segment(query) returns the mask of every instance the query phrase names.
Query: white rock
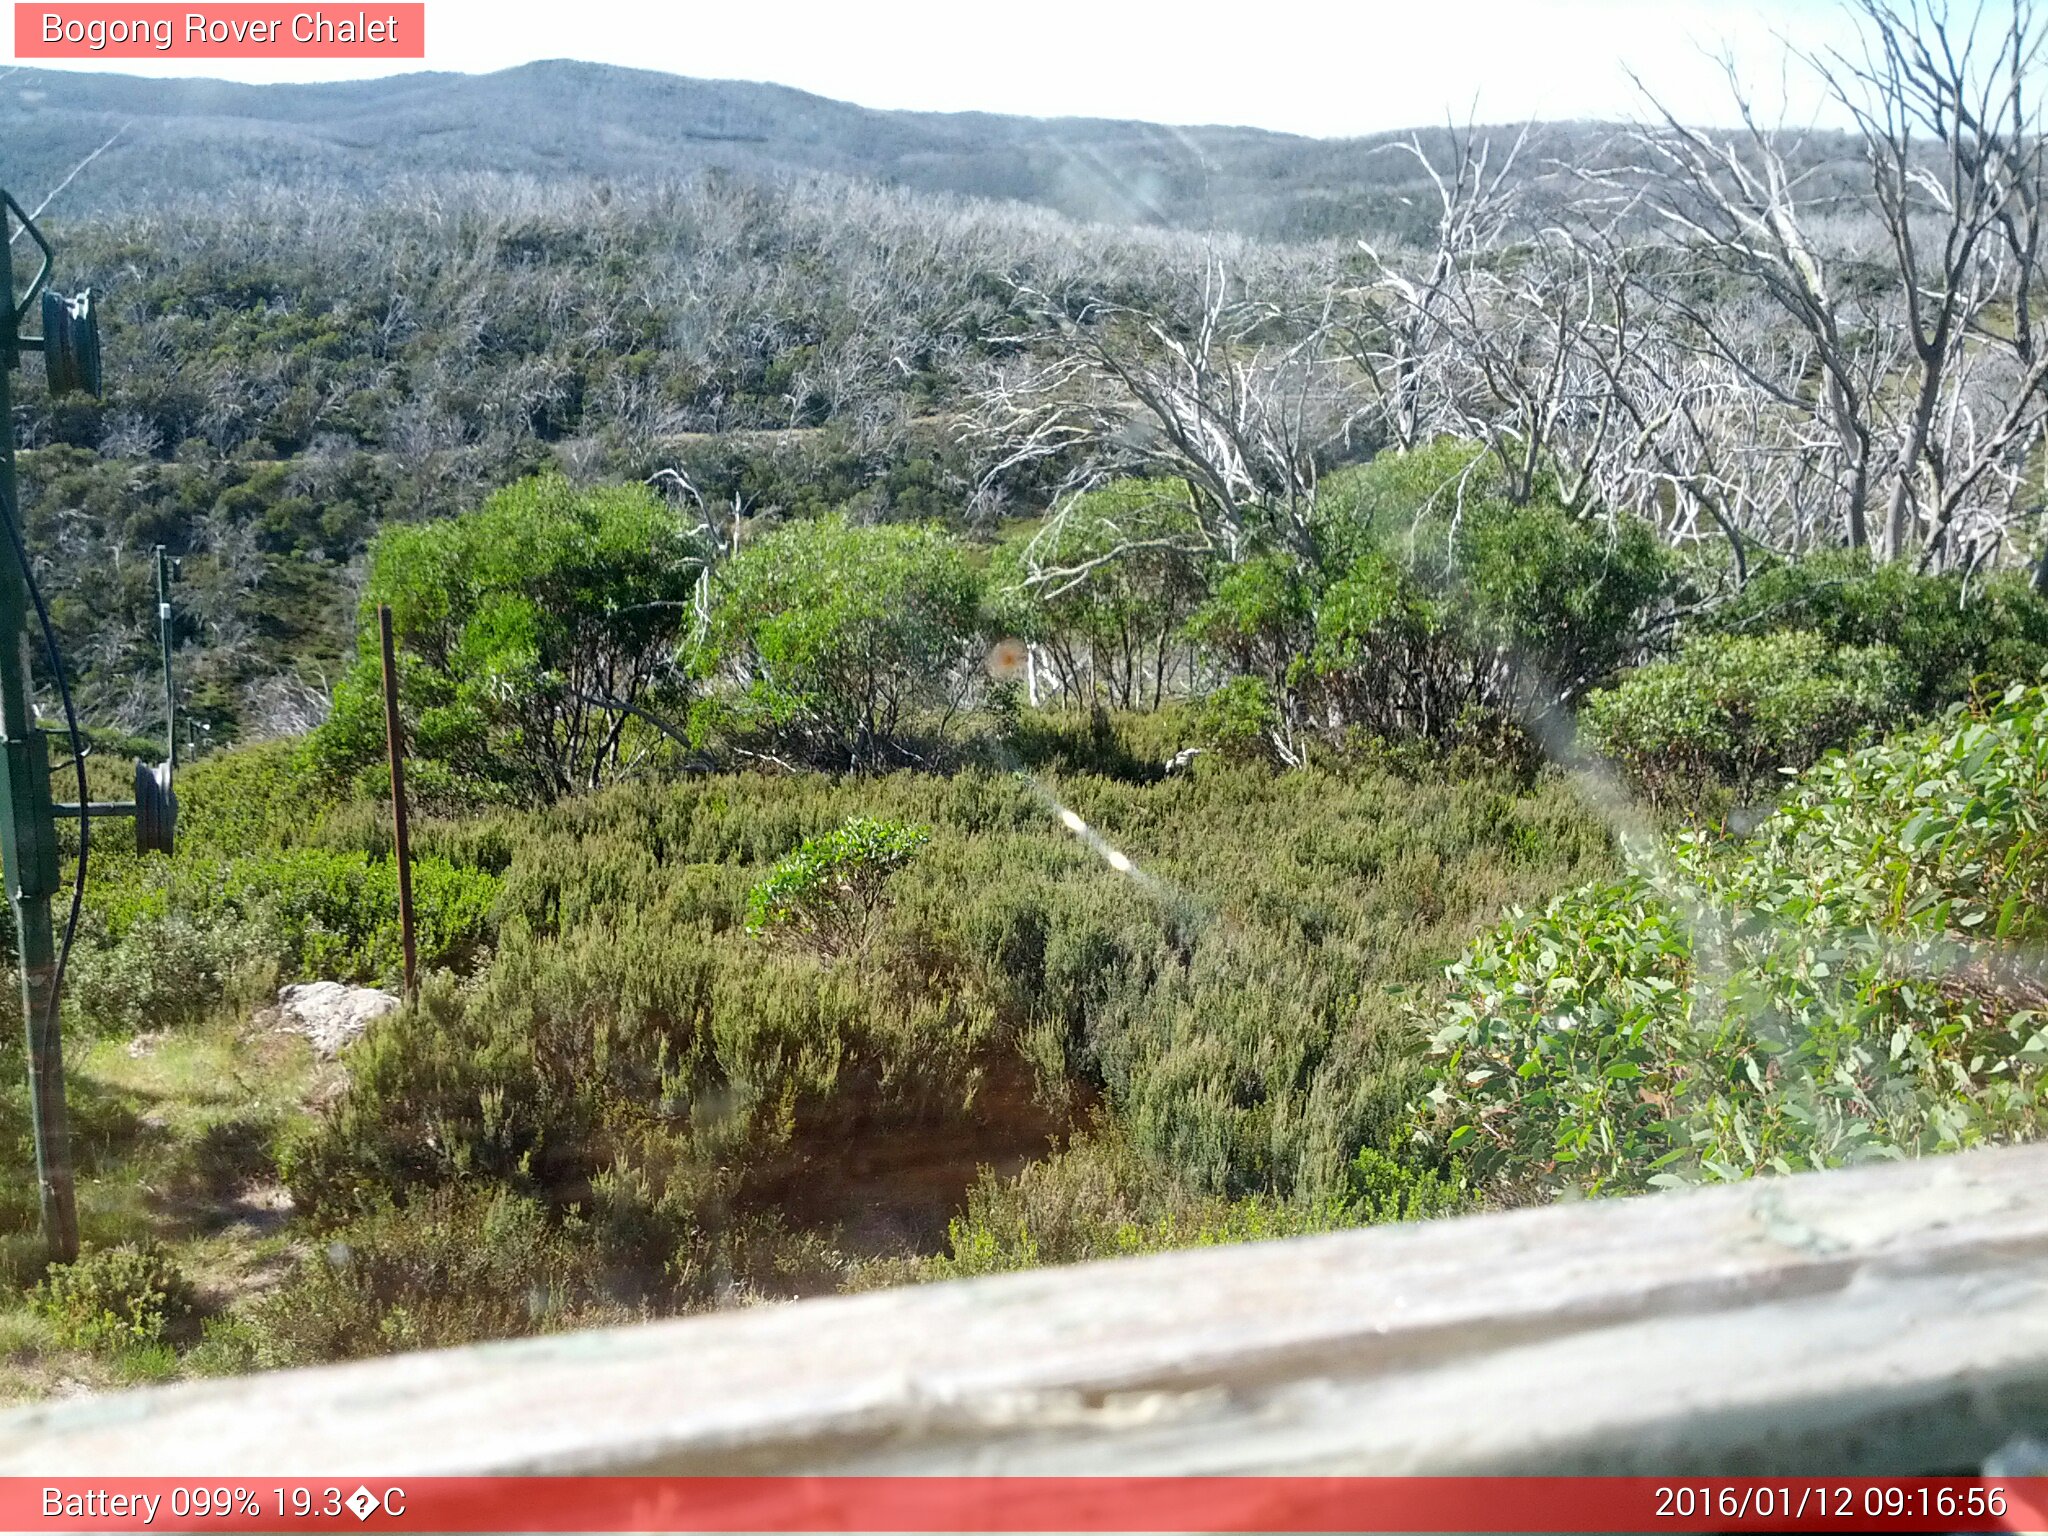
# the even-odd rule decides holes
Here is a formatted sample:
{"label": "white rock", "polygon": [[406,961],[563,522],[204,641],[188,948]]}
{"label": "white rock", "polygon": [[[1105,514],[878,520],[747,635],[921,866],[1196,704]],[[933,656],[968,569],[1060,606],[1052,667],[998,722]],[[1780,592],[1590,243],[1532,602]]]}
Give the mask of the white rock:
{"label": "white rock", "polygon": [[279,992],[278,1009],[283,1029],[306,1035],[322,1057],[334,1057],[342,1047],[362,1034],[373,1021],[398,1009],[400,998],[379,989],[322,981],[286,986]]}

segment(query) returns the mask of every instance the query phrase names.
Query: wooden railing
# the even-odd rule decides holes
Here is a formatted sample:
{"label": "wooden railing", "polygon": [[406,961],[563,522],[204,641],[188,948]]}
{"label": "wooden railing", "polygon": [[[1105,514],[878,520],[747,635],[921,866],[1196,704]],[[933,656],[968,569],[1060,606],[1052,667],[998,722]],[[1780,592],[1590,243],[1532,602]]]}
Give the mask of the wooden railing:
{"label": "wooden railing", "polygon": [[1866,1474],[1973,1470],[2048,1439],[2048,1148],[2025,1147],[1621,1201],[1591,1202],[1257,1245],[1227,1247],[747,1310],[643,1326],[35,1405],[0,1416],[0,1474],[128,1474],[929,1472],[1506,1472]]}

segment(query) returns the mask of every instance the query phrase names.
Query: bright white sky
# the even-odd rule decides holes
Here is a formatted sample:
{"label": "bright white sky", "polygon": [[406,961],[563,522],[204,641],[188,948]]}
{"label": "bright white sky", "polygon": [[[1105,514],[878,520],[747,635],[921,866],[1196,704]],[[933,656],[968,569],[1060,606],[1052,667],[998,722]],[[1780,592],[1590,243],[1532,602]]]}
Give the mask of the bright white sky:
{"label": "bright white sky", "polygon": [[[872,107],[1114,117],[1173,123],[1235,123],[1333,137],[1465,118],[1475,101],[1482,120],[1635,117],[1644,106],[1625,70],[1631,66],[1686,120],[1727,121],[1726,85],[1711,55],[1730,48],[1752,93],[1801,122],[1829,119],[1797,65],[1787,74],[1781,37],[1813,49],[1854,36],[1836,0],[1240,0],[1226,7],[1211,0],[1028,0],[1020,6],[968,0],[736,0],[674,4],[650,0],[428,0],[428,68],[477,73],[561,56],[702,77],[772,81]],[[359,61],[120,61],[74,67],[268,81],[347,78],[395,71]],[[375,0],[325,0],[328,14],[376,13]]]}

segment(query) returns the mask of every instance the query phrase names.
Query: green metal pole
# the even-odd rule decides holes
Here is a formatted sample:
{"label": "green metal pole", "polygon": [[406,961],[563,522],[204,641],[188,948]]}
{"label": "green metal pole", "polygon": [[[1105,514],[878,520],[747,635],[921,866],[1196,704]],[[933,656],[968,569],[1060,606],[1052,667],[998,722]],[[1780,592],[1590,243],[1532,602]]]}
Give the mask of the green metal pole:
{"label": "green metal pole", "polygon": [[173,622],[170,598],[168,561],[165,546],[160,544],[154,547],[158,602],[158,616],[166,706],[166,735],[168,760],[174,771],[177,761],[175,695],[172,670]]}
{"label": "green metal pole", "polygon": [[[30,606],[24,577],[10,549],[0,549],[0,857],[15,924],[29,1064],[31,1111],[43,1236],[52,1262],[69,1262],[77,1257],[78,1238],[65,1099],[61,1037],[54,1008],[55,950],[50,903],[60,881],[46,742],[34,718],[28,659]],[[0,515],[20,516],[14,469],[11,380],[20,352],[12,263],[4,214],[0,214],[0,294],[5,296],[5,312],[0,314]]]}

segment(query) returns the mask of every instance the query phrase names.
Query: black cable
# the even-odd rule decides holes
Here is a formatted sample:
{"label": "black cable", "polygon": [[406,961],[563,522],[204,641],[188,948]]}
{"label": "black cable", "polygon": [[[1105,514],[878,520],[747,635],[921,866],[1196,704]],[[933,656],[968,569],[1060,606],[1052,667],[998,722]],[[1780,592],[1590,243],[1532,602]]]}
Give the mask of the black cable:
{"label": "black cable", "polygon": [[36,580],[14,507],[0,491],[0,521],[4,523],[26,587],[38,617],[48,661],[60,695],[76,771],[78,790],[79,847],[72,900],[49,995],[49,1027],[56,1028],[63,984],[81,913],[89,859],[90,797],[85,766],[86,755],[52,621]]}

